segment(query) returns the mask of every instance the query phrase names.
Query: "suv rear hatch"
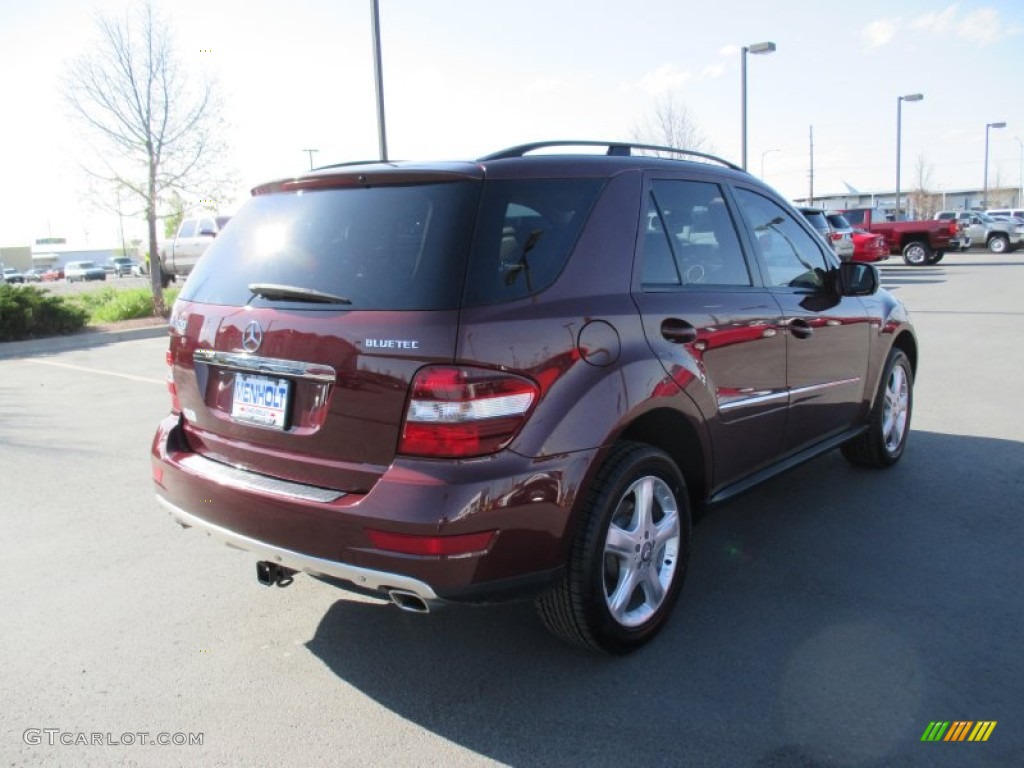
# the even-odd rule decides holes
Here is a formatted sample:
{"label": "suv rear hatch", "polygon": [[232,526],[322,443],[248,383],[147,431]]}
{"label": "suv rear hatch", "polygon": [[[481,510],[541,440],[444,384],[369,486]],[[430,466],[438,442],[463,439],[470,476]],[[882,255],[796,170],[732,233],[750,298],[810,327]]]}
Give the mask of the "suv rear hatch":
{"label": "suv rear hatch", "polygon": [[395,458],[411,381],[424,364],[453,362],[458,329],[458,312],[483,175],[478,166],[465,166],[454,172],[420,172],[365,165],[356,169],[328,170],[300,179],[260,187],[200,260],[181,293],[171,318],[172,391],[190,450],[227,465],[276,478],[347,492],[365,493]]}

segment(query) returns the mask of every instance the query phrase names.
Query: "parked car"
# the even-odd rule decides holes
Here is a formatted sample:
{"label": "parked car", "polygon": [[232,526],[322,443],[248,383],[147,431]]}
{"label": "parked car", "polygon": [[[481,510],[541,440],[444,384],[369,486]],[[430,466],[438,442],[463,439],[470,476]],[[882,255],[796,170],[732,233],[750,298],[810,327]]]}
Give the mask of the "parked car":
{"label": "parked car", "polygon": [[42,276],[45,270],[41,268],[35,268],[28,270],[24,274],[25,282],[41,282]]}
{"label": "parked car", "polygon": [[25,277],[20,271],[15,268],[4,268],[2,271],[2,282],[5,282],[9,284],[25,284]]}
{"label": "parked car", "polygon": [[129,276],[133,274],[133,269],[137,263],[128,257],[116,257],[108,259],[104,266],[105,271],[109,274],[119,277]]}
{"label": "parked car", "polygon": [[841,262],[801,214],[776,192],[734,164],[636,155],[660,148],[613,143],[557,142],[514,147],[471,162],[359,164],[330,167],[262,185],[198,261],[173,308],[169,322],[169,410],[151,442],[152,470],[158,501],[180,523],[255,554],[260,583],[286,585],[298,570],[391,599],[400,609],[424,614],[440,603],[477,603],[534,595],[545,626],[570,643],[621,654],[646,642],[664,626],[689,566],[692,510],[719,502],[837,446],[853,464],[878,468],[895,465],[907,446],[919,348],[907,313],[869,264]]}
{"label": "parked car", "polygon": [[1024,241],[1024,227],[1012,221],[998,219],[980,211],[942,211],[935,215],[936,219],[957,221],[960,227],[962,238],[966,238],[966,247],[984,245],[990,252],[998,254],[1015,251]]}
{"label": "parked car", "polygon": [[891,255],[902,255],[904,262],[911,266],[933,265],[941,261],[947,251],[957,251],[960,247],[960,230],[956,223],[931,220],[912,220],[888,221],[884,211],[871,208],[858,208],[843,211],[844,216],[855,227],[883,236],[888,244]]}
{"label": "parked car", "polygon": [[830,215],[822,209],[811,207],[800,207],[799,210],[839,256],[843,260],[847,260],[852,257],[854,249],[852,238],[852,228],[846,220],[839,214]]}
{"label": "parked car", "polygon": [[853,261],[872,263],[888,259],[890,254],[888,244],[883,236],[861,229],[854,229],[852,235],[854,247]]}
{"label": "parked car", "polygon": [[64,270],[62,266],[51,266],[44,270],[41,276],[41,280],[44,282],[51,282],[65,279]]}
{"label": "parked car", "polygon": [[175,237],[161,246],[159,253],[163,286],[165,287],[178,278],[188,276],[207,248],[227,225],[231,217],[207,215],[201,217],[184,219],[181,223]]}
{"label": "parked car", "polygon": [[1024,220],[1024,210],[1020,209],[1007,209],[990,209],[985,211],[986,214],[997,218],[1014,218]]}
{"label": "parked car", "polygon": [[98,266],[92,261],[73,261],[66,264],[64,268],[65,281],[69,282],[82,281],[106,280],[106,272],[103,268]]}
{"label": "parked car", "polygon": [[830,237],[834,249],[841,259],[846,260],[853,258],[855,251],[855,245],[853,239],[854,230],[852,226],[842,213],[826,212],[826,217],[833,228],[833,232]]}

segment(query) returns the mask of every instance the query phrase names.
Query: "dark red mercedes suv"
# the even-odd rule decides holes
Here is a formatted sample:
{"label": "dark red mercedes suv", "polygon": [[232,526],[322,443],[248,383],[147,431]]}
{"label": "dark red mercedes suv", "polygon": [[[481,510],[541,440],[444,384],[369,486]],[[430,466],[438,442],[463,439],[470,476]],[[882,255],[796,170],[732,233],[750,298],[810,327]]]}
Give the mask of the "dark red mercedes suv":
{"label": "dark red mercedes suv", "polygon": [[899,460],[908,438],[917,345],[905,308],[879,285],[879,272],[867,263],[841,263],[800,214],[771,189],[725,160],[672,149],[681,160],[652,156],[666,148],[570,142],[516,147],[472,162],[341,164],[261,186],[195,267],[172,311],[168,354],[171,413],[160,423],[151,450],[158,500],[178,521],[256,554],[262,583],[288,583],[296,570],[387,597],[403,609],[425,613],[436,604],[535,597],[544,624],[567,641],[621,654],[647,641],[664,625],[684,579],[691,543],[691,509],[721,501],[834,446],[856,464],[883,468]]}

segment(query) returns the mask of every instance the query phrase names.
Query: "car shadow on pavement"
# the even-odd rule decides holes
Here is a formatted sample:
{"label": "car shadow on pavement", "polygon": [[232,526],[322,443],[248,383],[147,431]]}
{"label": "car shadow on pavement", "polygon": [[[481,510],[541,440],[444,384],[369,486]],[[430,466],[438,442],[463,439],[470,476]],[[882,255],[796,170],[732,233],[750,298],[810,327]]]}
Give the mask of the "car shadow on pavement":
{"label": "car shadow on pavement", "polygon": [[[1019,693],[1024,687],[1015,638],[1024,635],[1018,592],[1024,573],[1017,550],[1024,533],[1018,502],[1024,493],[1024,446],[1021,442],[914,431],[904,460],[892,470],[877,472],[851,467],[834,451],[706,515],[696,527],[690,573],[672,621],[655,641],[626,658],[592,654],[562,645],[544,631],[528,603],[479,608],[446,608],[425,616],[402,613],[392,607],[342,599],[331,606],[307,647],[333,674],[400,717],[487,758],[514,765],[701,764],[775,766],[954,764],[964,755],[937,752],[922,763],[920,737],[928,722],[937,718],[1009,718],[1022,714]],[[1012,756],[1024,743],[1018,731],[987,747],[985,759]]]}

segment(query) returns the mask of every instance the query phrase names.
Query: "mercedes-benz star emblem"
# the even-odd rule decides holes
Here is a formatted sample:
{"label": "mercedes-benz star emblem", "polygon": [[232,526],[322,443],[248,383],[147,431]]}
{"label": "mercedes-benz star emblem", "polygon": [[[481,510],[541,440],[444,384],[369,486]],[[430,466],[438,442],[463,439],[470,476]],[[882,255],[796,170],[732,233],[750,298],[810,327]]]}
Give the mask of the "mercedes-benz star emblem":
{"label": "mercedes-benz star emblem", "polygon": [[244,331],[242,337],[242,345],[245,350],[250,353],[256,352],[259,348],[262,342],[263,334],[262,328],[257,321],[254,320],[249,322]]}

